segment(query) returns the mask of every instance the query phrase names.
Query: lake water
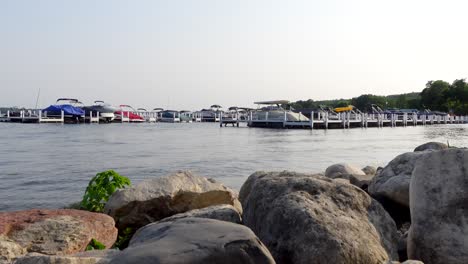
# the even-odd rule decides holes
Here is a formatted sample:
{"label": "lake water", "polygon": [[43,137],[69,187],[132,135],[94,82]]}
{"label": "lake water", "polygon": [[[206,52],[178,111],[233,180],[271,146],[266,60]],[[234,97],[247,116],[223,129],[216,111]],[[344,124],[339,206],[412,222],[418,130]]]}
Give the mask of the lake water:
{"label": "lake water", "polygon": [[250,174],[258,170],[291,170],[303,172],[322,172],[331,164],[341,162],[352,163],[362,167],[367,165],[384,166],[395,156],[404,152],[411,151],[417,146],[428,141],[450,142],[453,146],[468,146],[468,125],[440,125],[415,127],[321,130],[279,130],[243,127],[239,128],[219,128],[218,124],[203,123],[181,124],[130,124],[88,125],[22,124],[0,123],[0,211],[7,211],[34,208],[59,208],[80,200],[90,179],[98,172],[112,169],[130,178],[134,184],[147,178],[159,177],[178,170],[190,170],[199,175],[215,178],[230,187],[238,189]]}

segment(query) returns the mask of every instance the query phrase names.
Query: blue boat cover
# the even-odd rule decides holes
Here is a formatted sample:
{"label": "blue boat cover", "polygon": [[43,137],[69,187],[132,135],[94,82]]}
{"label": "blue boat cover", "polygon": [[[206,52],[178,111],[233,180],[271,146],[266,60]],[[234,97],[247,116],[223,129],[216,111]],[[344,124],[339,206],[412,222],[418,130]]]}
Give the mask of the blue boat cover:
{"label": "blue boat cover", "polygon": [[83,116],[85,115],[85,111],[83,109],[70,105],[64,104],[66,105],[52,105],[42,110],[44,111],[42,112],[47,111],[48,115],[61,115],[61,111],[63,110],[64,111],[64,115]]}

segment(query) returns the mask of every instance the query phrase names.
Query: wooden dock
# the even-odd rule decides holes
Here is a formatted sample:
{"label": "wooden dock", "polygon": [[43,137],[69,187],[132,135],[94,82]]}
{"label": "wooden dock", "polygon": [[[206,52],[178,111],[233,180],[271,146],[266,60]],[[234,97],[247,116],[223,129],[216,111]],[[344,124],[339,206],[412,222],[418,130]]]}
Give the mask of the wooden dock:
{"label": "wooden dock", "polygon": [[[369,127],[388,127],[442,124],[463,124],[468,123],[468,116],[459,116],[428,114],[405,113],[401,114],[383,114],[353,113],[349,112],[339,113],[332,113],[324,111],[310,112],[311,119],[299,113],[299,120],[289,120],[287,115],[288,111],[284,110],[284,115],[278,115],[277,110],[275,115],[269,115],[268,111],[261,115],[254,115],[252,111],[248,112],[247,114],[238,112],[226,112],[217,116],[220,127],[230,125],[234,127],[239,127],[241,123],[251,127],[276,128],[292,128],[317,129]],[[12,112],[0,112],[0,122],[35,123],[63,123],[67,122],[63,112],[60,116],[50,117],[47,113],[37,110],[24,110]],[[161,122],[161,116],[154,112],[137,113],[143,118],[142,122]],[[99,123],[99,113],[91,113],[83,119],[85,123]],[[194,112],[190,114],[193,122],[198,122],[202,121],[199,113]],[[120,122],[131,122],[127,111],[127,116],[115,121]],[[180,116],[176,116],[174,120],[180,123]],[[301,120],[301,115],[304,120]]]}
{"label": "wooden dock", "polygon": [[250,127],[277,128],[293,128],[316,129],[341,128],[370,127],[386,127],[409,126],[443,124],[461,124],[468,123],[468,116],[432,115],[422,115],[414,113],[392,114],[383,114],[351,113],[349,112],[332,115],[328,112],[323,112],[311,113],[311,118],[305,118],[305,120],[288,120],[286,111],[285,110],[282,118],[270,118],[267,111],[264,116],[254,116],[251,112],[246,120],[242,120],[238,117],[233,119],[221,119],[220,126],[231,124],[234,126],[239,126],[239,123],[245,123]]}
{"label": "wooden dock", "polygon": [[[60,116],[47,116],[47,113],[40,110],[22,110],[18,112],[12,112],[8,111],[5,113],[0,112],[0,122],[30,123],[65,123],[65,116],[62,110]],[[90,123],[99,123],[99,112],[96,113],[90,112],[89,116],[85,116],[84,121]]]}

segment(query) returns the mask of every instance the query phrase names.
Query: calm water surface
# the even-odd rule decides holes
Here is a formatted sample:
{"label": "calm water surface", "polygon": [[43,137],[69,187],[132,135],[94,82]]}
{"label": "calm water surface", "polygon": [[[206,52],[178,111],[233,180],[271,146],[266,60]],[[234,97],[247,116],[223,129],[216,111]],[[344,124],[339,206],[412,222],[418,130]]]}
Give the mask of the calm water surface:
{"label": "calm water surface", "polygon": [[162,176],[177,170],[190,170],[200,175],[214,178],[237,190],[250,174],[258,170],[292,170],[304,172],[320,172],[333,163],[346,162],[362,166],[368,165],[383,166],[398,154],[412,150],[417,146],[428,141],[450,142],[451,146],[468,146],[468,125],[437,125],[424,127],[351,129],[347,130],[279,130],[252,128],[221,128],[216,124],[201,123],[185,124],[126,124],[92,125],[20,124],[0,123],[0,211],[7,211],[32,208],[58,208],[80,200],[89,181],[96,173],[104,170],[113,169],[130,178],[134,184],[145,179]]}

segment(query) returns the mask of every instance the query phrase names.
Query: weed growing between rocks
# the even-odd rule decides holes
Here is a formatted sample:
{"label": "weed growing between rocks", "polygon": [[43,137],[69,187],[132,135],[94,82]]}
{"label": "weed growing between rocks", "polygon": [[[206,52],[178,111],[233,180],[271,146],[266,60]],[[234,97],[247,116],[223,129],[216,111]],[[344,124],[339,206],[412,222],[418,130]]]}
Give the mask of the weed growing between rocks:
{"label": "weed growing between rocks", "polygon": [[106,203],[111,195],[118,189],[123,188],[131,185],[131,181],[126,177],[119,174],[113,170],[110,170],[98,173],[93,177],[89,183],[84,195],[83,199],[80,204],[83,209],[93,212],[102,212]]}

